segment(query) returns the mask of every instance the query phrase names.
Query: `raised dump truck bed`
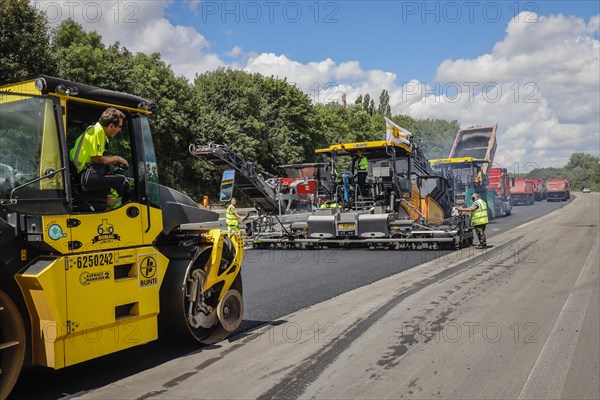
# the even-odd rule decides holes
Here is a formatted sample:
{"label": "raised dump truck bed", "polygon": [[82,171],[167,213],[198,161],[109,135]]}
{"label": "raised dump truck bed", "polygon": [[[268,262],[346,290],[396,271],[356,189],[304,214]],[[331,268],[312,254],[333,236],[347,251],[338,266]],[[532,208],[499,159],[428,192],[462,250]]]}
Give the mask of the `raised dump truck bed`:
{"label": "raised dump truck bed", "polygon": [[495,155],[497,144],[496,136],[497,124],[492,126],[467,128],[459,130],[455,139],[449,158],[458,158],[471,157],[477,159],[486,159],[491,161],[482,166],[483,173],[487,176],[489,168],[491,168]]}

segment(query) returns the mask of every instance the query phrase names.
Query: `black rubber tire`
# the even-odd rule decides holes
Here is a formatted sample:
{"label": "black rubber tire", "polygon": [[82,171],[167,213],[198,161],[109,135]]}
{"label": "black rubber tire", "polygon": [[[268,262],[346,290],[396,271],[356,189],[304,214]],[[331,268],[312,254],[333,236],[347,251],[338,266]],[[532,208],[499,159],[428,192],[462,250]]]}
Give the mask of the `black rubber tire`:
{"label": "black rubber tire", "polygon": [[[211,249],[206,249],[194,260],[171,260],[168,270],[161,288],[161,311],[159,315],[159,331],[160,337],[168,337],[173,340],[194,341],[205,343],[215,343],[226,338],[231,333],[223,329],[220,322],[209,328],[195,328],[189,325],[186,316],[188,307],[185,297],[185,290],[187,277],[194,269],[202,269],[211,254]],[[235,251],[229,243],[224,242],[222,257],[224,262],[222,267],[226,269],[235,257]],[[238,274],[231,288],[242,294],[241,274]],[[216,303],[210,306],[216,307]]]}
{"label": "black rubber tire", "polygon": [[12,390],[17,381],[23,366],[26,348],[26,336],[25,327],[19,311],[15,304],[6,293],[0,290],[0,399],[5,400]]}

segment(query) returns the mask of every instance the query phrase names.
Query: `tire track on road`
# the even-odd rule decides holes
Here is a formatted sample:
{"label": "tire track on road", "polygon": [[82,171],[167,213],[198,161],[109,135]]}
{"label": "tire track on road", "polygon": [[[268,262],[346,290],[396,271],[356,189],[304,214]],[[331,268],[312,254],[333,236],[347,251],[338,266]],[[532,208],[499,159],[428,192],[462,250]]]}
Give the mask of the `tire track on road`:
{"label": "tire track on road", "polygon": [[[463,261],[419,282],[412,287],[398,294],[364,318],[360,320],[353,326],[342,332],[340,339],[335,342],[329,344],[321,351],[312,355],[287,374],[280,382],[257,398],[261,400],[299,398],[314,381],[338,358],[340,354],[349,348],[353,342],[363,335],[369,328],[404,300],[430,285],[439,281],[447,279],[460,273],[475,263],[487,261],[490,257],[487,251]],[[496,252],[500,252],[523,239],[527,235],[522,235],[492,249]]]}

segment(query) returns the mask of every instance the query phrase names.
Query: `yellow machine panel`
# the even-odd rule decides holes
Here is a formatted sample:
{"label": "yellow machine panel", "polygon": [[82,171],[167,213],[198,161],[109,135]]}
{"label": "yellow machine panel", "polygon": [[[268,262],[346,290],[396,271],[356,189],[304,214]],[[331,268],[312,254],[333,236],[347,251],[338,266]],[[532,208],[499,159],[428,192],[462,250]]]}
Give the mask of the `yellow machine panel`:
{"label": "yellow machine panel", "polygon": [[[207,274],[203,286],[206,287],[211,287],[219,282],[219,281],[224,280],[224,289],[219,298],[220,301],[226,291],[230,288],[237,275],[232,272],[241,268],[244,250],[243,247],[243,241],[237,233],[231,232],[227,232],[216,229],[210,231],[206,238],[214,243],[217,243],[216,250],[211,253],[210,264],[207,269]],[[236,253],[236,257],[228,268],[226,273],[219,276],[219,269],[222,258],[223,244],[222,236],[228,236],[233,244]]]}
{"label": "yellow machine panel", "polygon": [[145,243],[150,243],[162,229],[162,221],[160,210],[147,207],[138,203],[129,203],[117,209],[100,213],[65,216],[42,216],[43,240],[58,252],[63,254],[105,250],[119,247],[130,247]]}
{"label": "yellow machine panel", "polygon": [[436,159],[429,160],[430,164],[458,164],[479,163],[490,163],[492,162],[488,159],[479,159],[471,157],[462,157],[458,158],[454,158]]}
{"label": "yellow machine panel", "polygon": [[406,211],[412,220],[417,220],[422,216],[418,213],[421,211],[421,199],[419,191],[416,185],[412,185],[412,190],[409,198],[407,193],[405,193],[406,198],[405,199],[410,205],[404,204],[406,203],[401,203],[401,205]]}
{"label": "yellow machine panel", "polygon": [[53,248],[59,253],[69,253],[69,243],[71,239],[70,230],[68,226],[69,215],[54,215],[52,216],[42,216],[41,233],[40,241],[43,241]]}
{"label": "yellow machine panel", "polygon": [[426,219],[426,223],[431,224],[436,224],[442,222],[444,219],[444,211],[436,201],[431,198],[432,197],[427,196],[421,200],[421,208],[422,212]]}
{"label": "yellow machine panel", "polygon": [[14,276],[21,289],[30,314],[32,337],[31,347],[33,359],[33,364],[57,368],[64,367],[64,338],[66,334],[67,319],[66,300],[65,269],[65,258],[38,258],[27,266],[20,274]]}
{"label": "yellow machine panel", "polygon": [[159,311],[159,290],[168,265],[168,260],[153,247],[96,252],[57,258],[36,260],[15,277],[24,295],[30,313],[34,316],[32,329],[35,340],[33,344],[34,364],[57,368],[67,366],[157,339],[158,333],[156,317]]}
{"label": "yellow machine panel", "polygon": [[129,208],[134,207],[139,209],[140,206],[135,204],[128,204],[113,211],[102,213],[72,216],[72,222],[70,230],[72,247],[68,250],[93,251],[122,247],[130,247],[138,245],[143,242],[142,227],[142,219],[139,214],[135,217],[128,217],[127,213]]}

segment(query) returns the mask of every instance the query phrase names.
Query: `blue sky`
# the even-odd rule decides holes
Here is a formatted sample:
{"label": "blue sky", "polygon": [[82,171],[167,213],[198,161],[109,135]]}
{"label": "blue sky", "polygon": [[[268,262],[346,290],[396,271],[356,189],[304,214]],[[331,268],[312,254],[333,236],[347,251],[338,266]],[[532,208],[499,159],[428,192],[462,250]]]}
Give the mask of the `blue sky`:
{"label": "blue sky", "polygon": [[[600,12],[600,1],[486,2],[467,1],[451,2],[428,1],[310,1],[257,1],[204,1],[192,7],[186,2],[176,2],[166,10],[168,18],[172,23],[193,26],[208,39],[213,52],[223,55],[236,46],[248,52],[285,54],[289,58],[303,63],[330,58],[338,62],[357,60],[363,69],[378,69],[395,72],[400,79],[416,79],[428,81],[434,78],[437,66],[445,59],[472,58],[492,50],[493,45],[503,38],[509,20],[518,18],[521,11],[536,12],[539,16],[556,14],[575,15],[588,19]],[[524,16],[532,21],[532,16]]]}
{"label": "blue sky", "polygon": [[[498,124],[498,149],[496,161],[504,165],[563,166],[573,152],[585,152],[600,156],[600,2],[596,1],[317,1],[259,0],[255,1],[169,0],[134,1],[130,0],[95,1],[91,0],[66,1],[29,0],[48,14],[51,24],[56,25],[69,16],[68,7],[72,8],[74,18],[87,30],[96,30],[107,44],[117,41],[134,52],[158,52],[176,73],[190,79],[220,67],[240,69],[286,79],[296,84],[315,102],[341,102],[344,94],[351,103],[359,95],[370,94],[377,101],[382,90],[388,90],[393,114],[405,114],[418,118],[457,120],[462,126]],[[52,7],[62,7],[57,16]]]}

